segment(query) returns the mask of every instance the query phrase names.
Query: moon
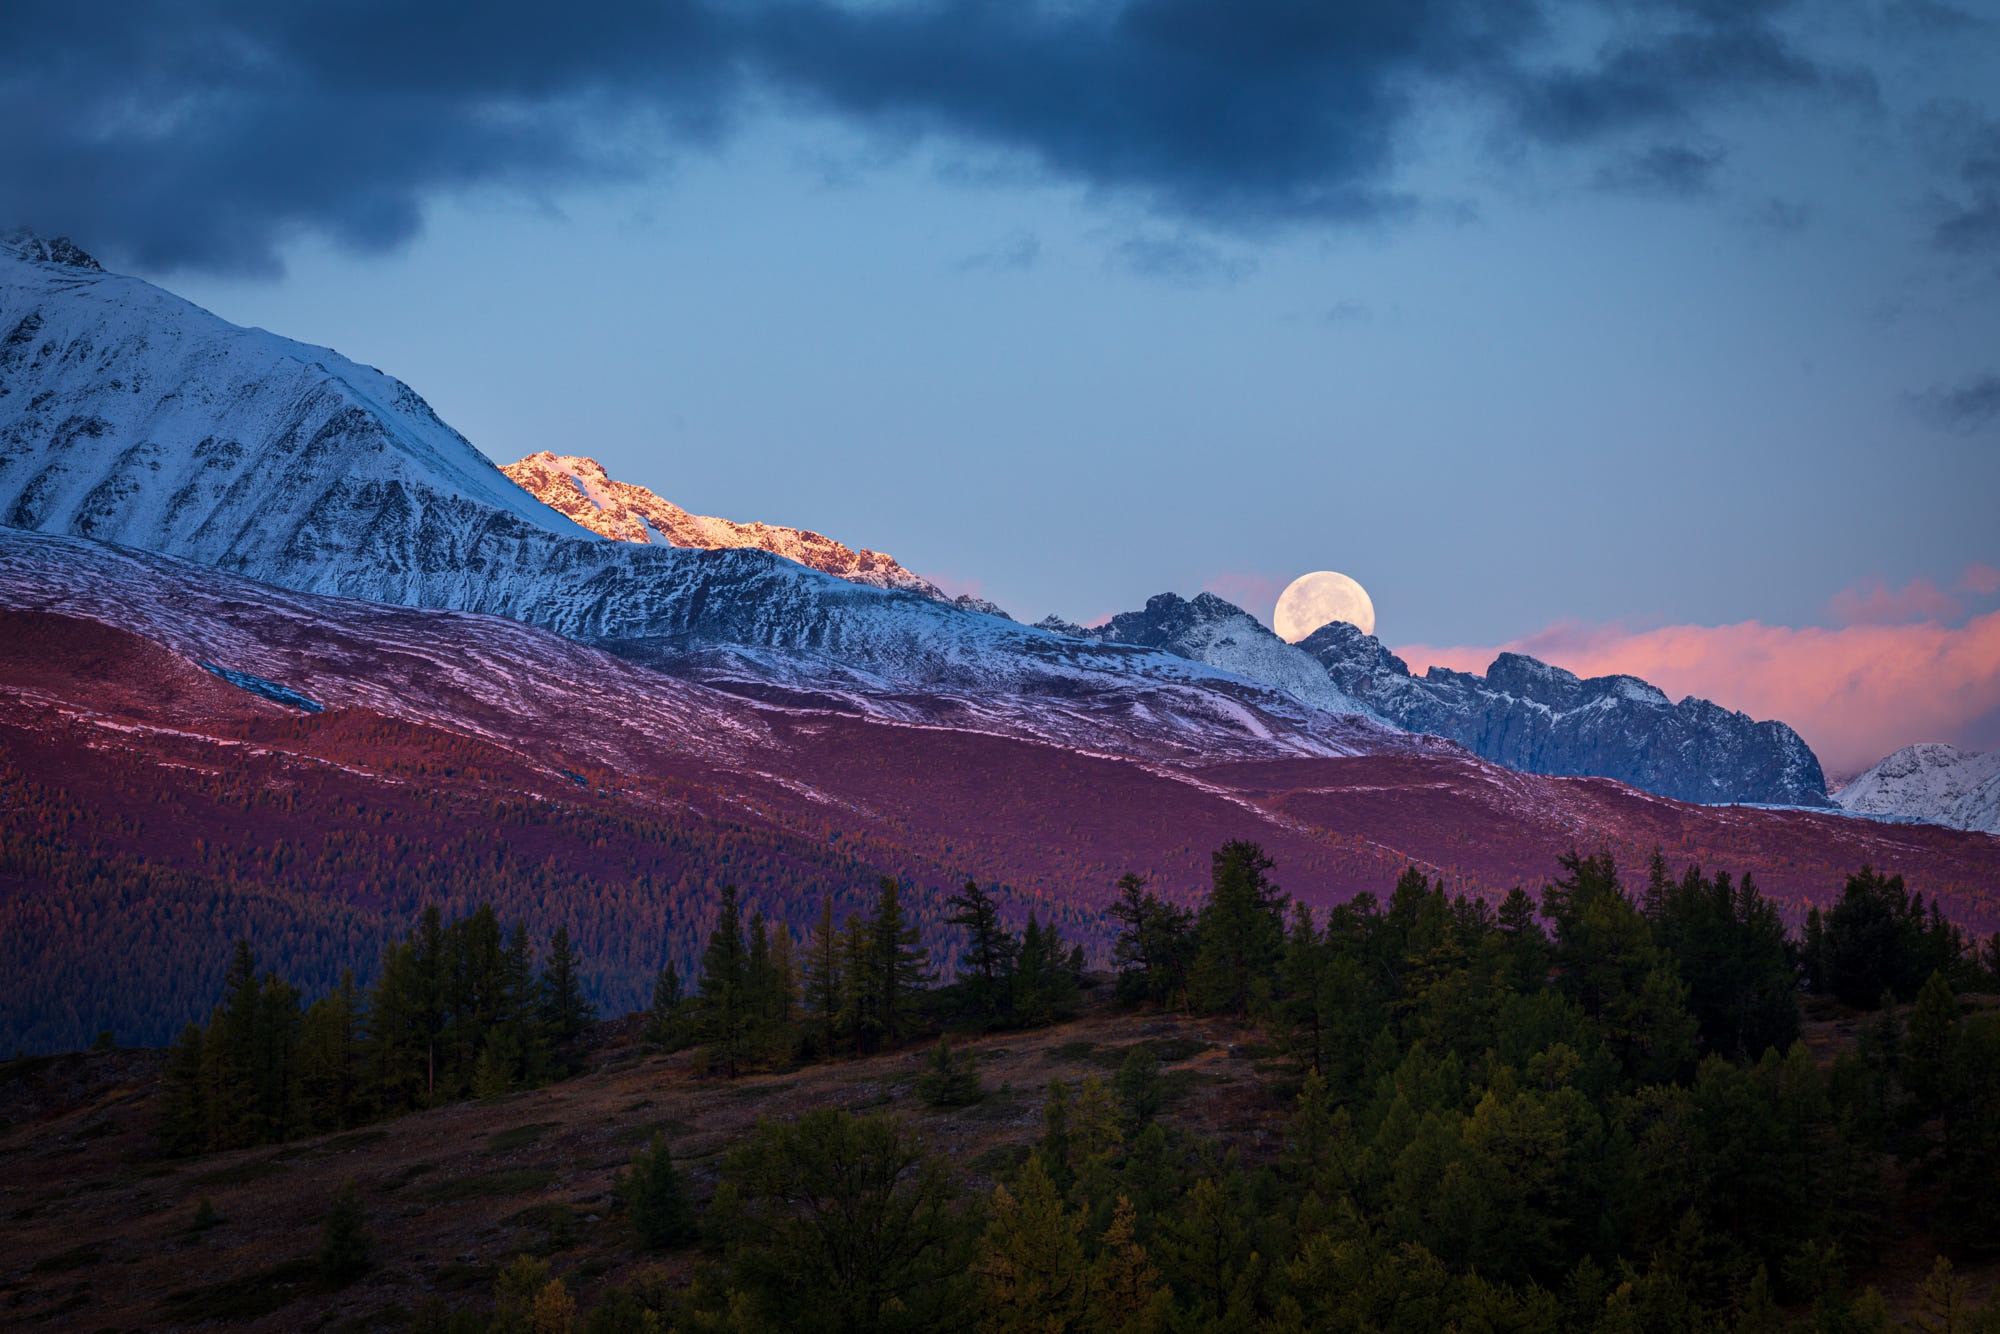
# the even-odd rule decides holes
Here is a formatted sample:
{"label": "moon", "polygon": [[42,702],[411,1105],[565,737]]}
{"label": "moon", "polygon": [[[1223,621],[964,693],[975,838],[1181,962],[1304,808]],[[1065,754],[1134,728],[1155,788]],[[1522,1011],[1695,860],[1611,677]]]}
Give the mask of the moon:
{"label": "moon", "polygon": [[1273,617],[1273,629],[1285,642],[1298,643],[1326,624],[1337,621],[1353,624],[1365,634],[1372,634],[1375,626],[1375,611],[1368,593],[1357,581],[1343,574],[1330,571],[1318,571],[1298,577],[1284,591],[1277,602]]}

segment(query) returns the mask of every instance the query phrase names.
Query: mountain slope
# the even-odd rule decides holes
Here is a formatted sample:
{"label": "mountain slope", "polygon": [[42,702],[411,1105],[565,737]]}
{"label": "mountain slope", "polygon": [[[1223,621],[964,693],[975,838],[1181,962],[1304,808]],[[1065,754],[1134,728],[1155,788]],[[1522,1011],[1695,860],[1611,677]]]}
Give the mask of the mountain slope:
{"label": "mountain slope", "polygon": [[75,1047],[103,1028],[161,1040],[199,1013],[238,933],[314,992],[352,966],[363,979],[426,901],[460,912],[483,900],[542,934],[563,923],[593,964],[585,983],[607,1007],[639,1006],[664,959],[692,968],[721,883],[737,883],[749,904],[802,930],[828,893],[845,909],[864,900],[881,874],[897,874],[934,949],[956,948],[942,899],[970,875],[996,887],[1014,926],[1031,910],[1099,950],[1109,939],[1100,911],[1120,873],[1138,871],[1175,902],[1193,902],[1222,841],[1251,837],[1271,852],[1287,893],[1320,909],[1363,890],[1384,895],[1406,864],[1426,866],[1457,891],[1490,896],[1543,881],[1566,848],[1607,849],[1635,872],[1657,846],[1671,861],[1751,873],[1794,920],[1864,862],[1903,874],[1956,920],[1982,932],[2000,925],[2000,838],[1816,812],[1687,806],[1604,780],[1515,774],[1448,743],[1348,723],[1385,742],[1345,755],[1308,749],[1245,706],[1268,739],[1245,731],[1120,755],[1076,743],[1103,714],[1159,708],[1130,682],[1120,704],[1077,699],[1041,715],[1050,737],[763,699],[668,678],[629,660],[503,619],[300,594],[185,561],[64,537],[0,529],[0,1049]]}
{"label": "mountain slope", "polygon": [[612,479],[595,459],[542,452],[501,467],[506,475],[538,499],[584,527],[614,540],[695,549],[755,548],[779,554],[798,563],[856,583],[913,592],[943,602],[952,598],[884,553],[864,548],[856,550],[813,531],[694,515],[641,486]]}
{"label": "mountain slope", "polygon": [[1840,789],[1832,798],[1841,808],[1857,814],[1898,817],[2000,835],[2000,751],[1969,752],[1947,744],[1928,743],[1908,746],[1890,755]]}
{"label": "mountain slope", "polygon": [[21,240],[0,244],[0,524],[104,540],[209,564],[294,590],[509,617],[735,690],[1021,735],[1054,736],[1123,753],[1279,748],[1332,755],[1381,742],[1390,732],[1326,719],[1278,690],[1164,653],[1054,635],[920,594],[846,581],[761,549],[701,549],[607,541],[539,502],[493,466],[401,383],[323,350],[235,326],[140,281],[103,273],[79,253]]}
{"label": "mountain slope", "polygon": [[1631,676],[1584,679],[1524,655],[1501,653],[1483,676],[1432,667],[1423,678],[1413,677],[1400,659],[1351,625],[1334,622],[1300,643],[1335,683],[1397,726],[1452,739],[1494,762],[1528,772],[1612,777],[1657,794],[1692,802],[1827,806],[1821,765],[1800,736],[1781,722],[1762,722],[1691,696],[1675,704],[1653,685]]}

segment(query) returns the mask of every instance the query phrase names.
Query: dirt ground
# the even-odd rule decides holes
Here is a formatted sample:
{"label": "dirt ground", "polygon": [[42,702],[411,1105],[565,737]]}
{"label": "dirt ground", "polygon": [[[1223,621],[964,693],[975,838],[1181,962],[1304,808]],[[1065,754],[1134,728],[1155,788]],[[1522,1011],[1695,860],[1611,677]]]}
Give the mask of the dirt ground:
{"label": "dirt ground", "polygon": [[[157,1052],[90,1054],[19,1064],[0,1084],[0,1114],[16,1124],[0,1132],[0,1325],[50,1331],[176,1328],[219,1317],[244,1330],[343,1331],[398,1327],[425,1296],[486,1298],[498,1268],[522,1252],[544,1255],[585,1304],[643,1268],[686,1269],[690,1257],[637,1257],[610,1208],[614,1176],[653,1135],[664,1135],[703,1198],[712,1189],[722,1154],[763,1116],[790,1117],[821,1106],[891,1110],[909,1119],[979,1187],[1038,1137],[1047,1081],[1110,1078],[1133,1042],[1178,1038],[1191,1055],[1162,1069],[1175,1096],[1162,1119],[1202,1134],[1225,1134],[1252,1160],[1278,1152],[1286,1108],[1268,1087],[1283,1077],[1265,1060],[1257,1033],[1223,1021],[1118,1014],[1099,1003],[1066,1025],[955,1044],[978,1052],[988,1097],[969,1108],[929,1110],[911,1091],[928,1047],[727,1081],[694,1078],[689,1055],[646,1055],[633,1020],[604,1026],[585,1075],[495,1102],[455,1104],[352,1132],[175,1162],[153,1152]],[[364,1197],[378,1267],[340,1292],[318,1292],[309,1269],[328,1200],[350,1178]],[[204,1198],[220,1221],[202,1230],[191,1225]]]}

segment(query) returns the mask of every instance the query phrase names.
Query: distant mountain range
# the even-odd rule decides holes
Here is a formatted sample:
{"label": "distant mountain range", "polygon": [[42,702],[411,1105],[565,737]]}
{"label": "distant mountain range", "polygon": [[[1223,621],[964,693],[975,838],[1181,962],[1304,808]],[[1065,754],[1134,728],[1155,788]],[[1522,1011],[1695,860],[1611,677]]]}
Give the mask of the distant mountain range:
{"label": "distant mountain range", "polygon": [[1489,760],[1523,772],[1616,778],[1641,789],[1688,802],[1828,806],[1820,764],[1802,738],[1781,722],[1761,722],[1692,696],[1675,705],[1660,690],[1632,676],[1585,679],[1521,654],[1500,654],[1484,677],[1434,667],[1420,679],[1376,639],[1341,621],[1326,625],[1296,646],[1286,644],[1253,617],[1211,593],[1187,600],[1172,594],[1156,595],[1141,612],[1119,614],[1095,630],[1046,620],[1042,625],[1111,642],[1158,648],[1278,686],[1317,707],[1363,713],[1403,729],[1450,739]]}
{"label": "distant mountain range", "polygon": [[1954,828],[2000,835],[2000,751],[1970,752],[1951,745],[1931,743],[1908,746],[1895,752],[1840,788],[1832,798],[1840,807],[1854,813],[1925,821]]}
{"label": "distant mountain range", "polygon": [[804,530],[697,517],[579,457],[537,453],[503,473],[397,379],[326,350],[232,325],[141,281],[107,273],[67,242],[0,241],[0,886],[0,977],[65,996],[61,1034],[94,1033],[99,995],[118,978],[69,968],[83,926],[132,932],[132,949],[160,947],[177,997],[239,929],[317,960],[301,979],[375,958],[388,925],[430,896],[499,895],[542,926],[559,919],[616,966],[592,985],[623,1005],[656,967],[663,920],[684,963],[721,882],[763,883],[767,911],[800,919],[821,887],[856,893],[880,873],[906,876],[931,930],[942,893],[969,873],[1001,883],[1011,913],[1035,909],[1102,943],[1097,907],[1117,874],[1137,868],[1185,901],[1218,841],[1253,836],[1278,856],[1287,890],[1316,905],[1387,889],[1403,865],[1427,865],[1457,889],[1486,895],[1540,879],[1569,845],[1746,870],[1795,912],[1863,861],[1907,872],[1969,922],[2000,924],[2000,840],[1811,811],[1703,808],[1692,801],[1823,805],[1818,763],[1791,731],[1617,677],[1590,681],[1506,655],[1483,677],[1435,671],[1417,679],[1375,640],[1336,624],[1295,647],[1220,598],[1163,595],[1099,628],[1020,624],[945,594],[890,557]]}

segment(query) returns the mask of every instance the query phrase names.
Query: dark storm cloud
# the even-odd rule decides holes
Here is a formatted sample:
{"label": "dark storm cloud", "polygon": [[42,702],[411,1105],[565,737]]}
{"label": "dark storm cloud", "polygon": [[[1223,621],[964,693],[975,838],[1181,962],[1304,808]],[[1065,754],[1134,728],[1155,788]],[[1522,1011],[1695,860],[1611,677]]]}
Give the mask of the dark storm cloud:
{"label": "dark storm cloud", "polygon": [[1599,170],[1597,181],[1602,188],[1646,194],[1688,197],[1712,193],[1714,177],[1727,156],[1721,149],[1677,143],[1656,145],[1623,158]]}
{"label": "dark storm cloud", "polygon": [[[268,267],[286,238],[316,232],[360,248],[393,246],[416,232],[425,201],[442,190],[500,183],[531,189],[646,170],[673,151],[723,135],[753,90],[869,125],[1016,155],[1054,177],[1129,196],[1167,217],[1234,228],[1380,217],[1408,206],[1386,184],[1417,101],[1444,91],[1486,106],[1510,136],[1573,145],[1690,119],[1710,103],[1764,90],[1822,88],[1831,78],[1782,34],[1780,5],[1713,0],[1556,5],[1550,0],[905,0],[687,0],[401,4],[378,0],[194,0],[129,6],[116,0],[0,1],[0,117],[0,219],[60,230],[152,266]],[[1554,60],[1580,23],[1600,34],[1589,51]]]}
{"label": "dark storm cloud", "polygon": [[1952,253],[2000,255],[2000,121],[1985,118],[1977,109],[1961,104],[1947,104],[1930,107],[1923,116],[1920,131],[1928,140],[1933,154],[1944,167],[1948,182],[1936,195],[1933,240],[1939,248]]}
{"label": "dark storm cloud", "polygon": [[1910,406],[1923,418],[1940,427],[1968,433],[1975,432],[2000,424],[2000,373],[1989,372],[1951,385],[1938,385],[1909,397]]}

